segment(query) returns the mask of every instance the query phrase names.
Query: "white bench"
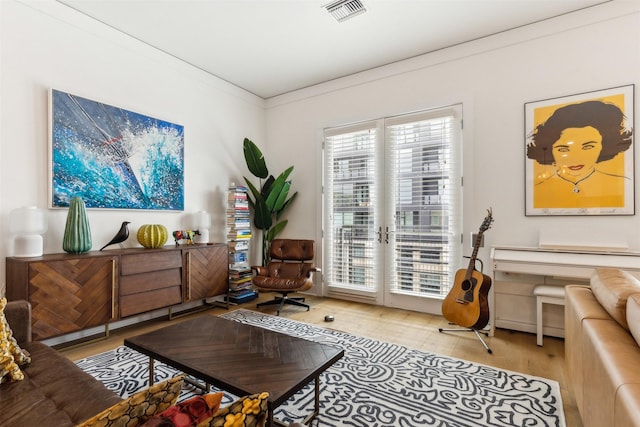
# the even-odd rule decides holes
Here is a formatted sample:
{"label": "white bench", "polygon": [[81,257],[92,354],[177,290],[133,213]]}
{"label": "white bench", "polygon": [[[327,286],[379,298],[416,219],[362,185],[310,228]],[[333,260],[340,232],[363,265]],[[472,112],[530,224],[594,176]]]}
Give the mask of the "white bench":
{"label": "white bench", "polygon": [[565,291],[563,286],[538,285],[534,288],[533,293],[536,297],[536,322],[537,344],[539,346],[543,346],[543,308],[542,304],[547,303],[545,304],[565,305],[564,295]]}

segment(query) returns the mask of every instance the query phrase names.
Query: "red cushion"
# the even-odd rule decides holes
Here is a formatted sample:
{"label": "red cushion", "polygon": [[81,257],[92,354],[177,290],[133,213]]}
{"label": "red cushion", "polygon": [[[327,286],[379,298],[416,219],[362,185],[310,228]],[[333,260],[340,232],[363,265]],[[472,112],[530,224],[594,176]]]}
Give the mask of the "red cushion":
{"label": "red cushion", "polygon": [[211,417],[219,408],[223,395],[222,391],[201,396],[196,396],[179,403],[156,415],[146,421],[141,427],[195,427],[201,422]]}

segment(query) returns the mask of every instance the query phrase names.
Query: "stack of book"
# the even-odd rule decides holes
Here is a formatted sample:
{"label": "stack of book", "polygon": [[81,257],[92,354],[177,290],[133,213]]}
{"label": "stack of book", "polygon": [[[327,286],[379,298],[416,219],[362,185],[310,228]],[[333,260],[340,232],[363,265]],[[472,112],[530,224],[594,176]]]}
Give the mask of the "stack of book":
{"label": "stack of book", "polygon": [[254,290],[251,282],[252,272],[249,265],[249,246],[252,235],[249,210],[248,195],[247,196],[248,189],[243,186],[237,186],[232,184],[229,188],[228,196],[227,221],[227,237],[229,249],[229,294],[228,301],[234,303],[241,303],[257,298],[258,294]]}
{"label": "stack of book", "polygon": [[258,294],[254,291],[251,279],[252,279],[252,269],[246,264],[238,263],[230,267],[229,280],[229,301],[235,303],[240,303],[252,300],[257,298]]}

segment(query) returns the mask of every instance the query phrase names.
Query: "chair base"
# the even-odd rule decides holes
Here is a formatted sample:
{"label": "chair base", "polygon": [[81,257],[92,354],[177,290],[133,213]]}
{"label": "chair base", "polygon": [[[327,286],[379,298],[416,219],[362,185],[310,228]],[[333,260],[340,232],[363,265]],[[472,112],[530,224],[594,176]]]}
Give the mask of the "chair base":
{"label": "chair base", "polygon": [[481,336],[480,334],[487,336],[489,335],[488,332],[480,331],[480,333],[477,329],[467,328],[450,328],[452,329],[438,328],[439,332],[474,332],[487,352],[492,355],[492,351],[484,340]]}
{"label": "chair base", "polygon": [[289,297],[285,295],[281,297],[276,295],[273,300],[260,303],[257,304],[257,309],[263,306],[274,305],[278,305],[277,311],[277,315],[279,315],[281,310],[285,304],[289,304],[307,308],[307,312],[310,310],[310,306],[304,303],[305,299],[304,297]]}

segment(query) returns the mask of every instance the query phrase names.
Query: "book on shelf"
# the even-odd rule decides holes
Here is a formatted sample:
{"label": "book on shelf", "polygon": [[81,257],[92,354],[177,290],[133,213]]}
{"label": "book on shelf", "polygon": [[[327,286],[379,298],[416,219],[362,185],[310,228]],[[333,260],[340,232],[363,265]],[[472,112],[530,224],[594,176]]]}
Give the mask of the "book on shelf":
{"label": "book on shelf", "polygon": [[248,290],[253,290],[253,286],[250,282],[246,283],[237,285],[230,285],[229,289],[231,293],[232,292],[236,292]]}
{"label": "book on shelf", "polygon": [[228,199],[228,200],[233,201],[246,201],[248,198],[247,192],[243,191],[234,190],[230,191],[229,190]]}
{"label": "book on shelf", "polygon": [[245,262],[241,262],[243,263],[234,263],[234,264],[230,266],[230,274],[233,275],[251,274],[251,267]]}
{"label": "book on shelf", "polygon": [[230,279],[229,283],[232,284],[237,287],[246,284],[250,284],[252,280],[252,276],[247,276],[249,277],[241,277],[233,279]]}
{"label": "book on shelf", "polygon": [[252,274],[251,270],[247,271],[248,272],[243,271],[238,273],[230,273],[229,277],[231,281],[233,281],[237,283],[242,281],[246,281],[251,279],[253,275]]}
{"label": "book on shelf", "polygon": [[243,239],[241,240],[236,240],[230,241],[228,242],[229,246],[229,250],[236,251],[248,250],[249,248],[249,240],[247,239]]}
{"label": "book on shelf", "polygon": [[248,230],[230,230],[230,231],[227,235],[228,240],[236,240],[249,239],[252,237],[252,233],[250,229],[246,229]]}
{"label": "book on shelf", "polygon": [[258,293],[254,291],[245,294],[239,295],[235,295],[234,293],[230,293],[227,297],[229,302],[236,304],[238,304],[254,300],[258,298]]}
{"label": "book on shelf", "polygon": [[229,263],[232,264],[240,263],[244,263],[248,262],[248,257],[247,253],[243,251],[244,252],[239,252],[229,253]]}

